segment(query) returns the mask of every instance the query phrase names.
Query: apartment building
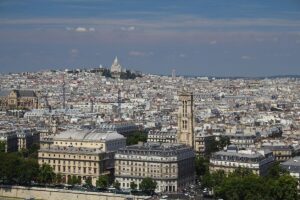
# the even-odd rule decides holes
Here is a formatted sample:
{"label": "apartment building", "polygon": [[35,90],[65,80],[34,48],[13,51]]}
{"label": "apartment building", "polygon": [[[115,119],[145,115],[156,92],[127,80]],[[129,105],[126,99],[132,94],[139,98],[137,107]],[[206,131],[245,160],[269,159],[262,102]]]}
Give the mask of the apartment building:
{"label": "apartment building", "polygon": [[195,154],[192,148],[184,144],[158,143],[147,143],[141,143],[137,145],[128,146],[117,151],[115,155],[115,180],[119,181],[122,189],[130,189],[130,182],[134,182],[139,186],[144,177],[150,177],[157,182],[156,192],[174,192],[179,191],[189,185],[194,183],[195,170],[194,165]]}
{"label": "apartment building", "polygon": [[246,168],[251,170],[255,174],[263,176],[266,175],[270,167],[274,164],[275,158],[272,152],[268,150],[260,150],[254,151],[250,149],[248,150],[240,150],[234,145],[229,145],[226,150],[220,151],[213,153],[210,159],[210,164],[209,168],[210,172],[214,172],[222,169],[226,173],[230,173],[234,171],[238,168]]}
{"label": "apartment building", "polygon": [[177,141],[177,133],[176,129],[171,129],[169,130],[150,130],[148,133],[148,137],[147,141],[150,142],[170,143],[176,143]]}
{"label": "apartment building", "polygon": [[83,184],[87,178],[91,178],[93,185],[96,185],[96,181],[100,175],[112,175],[114,166],[114,154],[117,149],[125,147],[126,143],[126,139],[121,135],[116,132],[103,132],[96,129],[92,130],[83,129],[70,129],[53,137],[53,144],[40,149],[38,155],[38,161],[40,165],[46,163],[51,166],[56,174],[61,173],[63,177],[63,182],[68,182],[71,176],[76,176]]}

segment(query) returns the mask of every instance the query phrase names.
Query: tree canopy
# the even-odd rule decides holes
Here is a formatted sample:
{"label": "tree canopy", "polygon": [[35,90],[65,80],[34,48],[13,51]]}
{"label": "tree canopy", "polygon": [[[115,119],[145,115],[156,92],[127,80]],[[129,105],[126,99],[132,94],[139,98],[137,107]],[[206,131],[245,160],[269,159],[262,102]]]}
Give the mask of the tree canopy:
{"label": "tree canopy", "polygon": [[44,164],[40,166],[38,179],[40,183],[47,184],[53,183],[55,179],[55,173],[53,171],[52,167],[49,165],[44,163]]}
{"label": "tree canopy", "polygon": [[[299,197],[297,193],[297,180],[286,173],[276,173],[272,175],[265,177],[260,176],[253,174],[250,170],[243,168],[238,168],[237,170],[230,174],[226,176],[224,171],[220,171],[214,172],[210,174],[205,174],[203,178],[203,186],[213,190],[216,197],[221,198],[225,200],[253,200],[257,199],[272,200],[288,199],[289,200],[297,200]],[[277,166],[273,166],[275,171],[277,170]]]}
{"label": "tree canopy", "polygon": [[135,132],[127,137],[126,139],[126,143],[127,145],[131,145],[138,144],[139,141],[144,142],[148,141],[147,140],[147,136],[144,132],[138,131]]}
{"label": "tree canopy", "polygon": [[140,189],[145,192],[148,193],[153,193],[155,190],[157,186],[157,182],[152,179],[153,178],[147,177],[145,178],[144,178],[140,184]]}
{"label": "tree canopy", "polygon": [[109,177],[106,175],[103,175],[99,176],[97,181],[96,182],[96,186],[102,188],[107,188],[109,185]]}

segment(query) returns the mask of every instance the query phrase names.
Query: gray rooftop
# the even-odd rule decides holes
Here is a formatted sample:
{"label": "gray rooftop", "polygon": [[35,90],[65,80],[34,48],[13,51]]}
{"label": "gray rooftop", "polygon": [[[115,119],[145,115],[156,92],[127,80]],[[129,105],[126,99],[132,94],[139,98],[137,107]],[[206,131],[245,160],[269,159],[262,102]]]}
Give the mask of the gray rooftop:
{"label": "gray rooftop", "polygon": [[292,158],[280,164],[282,168],[283,168],[289,171],[289,172],[293,172],[300,173],[300,156],[299,156]]}
{"label": "gray rooftop", "polygon": [[91,148],[75,147],[71,146],[67,147],[53,146],[49,148],[44,148],[39,150],[39,152],[50,153],[62,153],[79,154],[97,154],[104,153],[104,151],[99,149],[100,148]]}
{"label": "gray rooftop", "polygon": [[119,134],[115,131],[103,131],[95,129],[91,130],[85,129],[69,129],[69,130],[62,132],[54,137],[54,140],[71,140],[90,141],[105,141],[121,139],[126,139],[120,134]]}
{"label": "gray rooftop", "polygon": [[120,154],[130,154],[134,155],[138,154],[145,155],[151,155],[155,156],[156,155],[169,157],[167,156],[176,156],[184,152],[189,152],[194,153],[192,149],[189,147],[183,144],[171,143],[164,143],[148,142],[146,143],[128,146],[124,148],[119,149],[118,152]]}

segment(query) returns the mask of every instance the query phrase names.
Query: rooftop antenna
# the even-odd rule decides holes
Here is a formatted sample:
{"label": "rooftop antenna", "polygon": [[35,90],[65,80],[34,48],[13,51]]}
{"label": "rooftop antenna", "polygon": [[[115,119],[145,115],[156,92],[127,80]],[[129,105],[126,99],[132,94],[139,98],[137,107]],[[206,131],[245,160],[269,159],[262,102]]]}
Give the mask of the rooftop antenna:
{"label": "rooftop antenna", "polygon": [[118,116],[121,120],[121,91],[122,90],[118,89],[118,101],[117,99],[118,103]]}
{"label": "rooftop antenna", "polygon": [[62,85],[63,99],[63,109],[67,108],[66,107],[65,102],[66,99],[65,94],[65,77],[63,73],[62,78],[63,82]]}
{"label": "rooftop antenna", "polygon": [[90,112],[93,113],[94,111],[94,98],[92,98],[94,97],[90,98],[91,108],[90,107]]}

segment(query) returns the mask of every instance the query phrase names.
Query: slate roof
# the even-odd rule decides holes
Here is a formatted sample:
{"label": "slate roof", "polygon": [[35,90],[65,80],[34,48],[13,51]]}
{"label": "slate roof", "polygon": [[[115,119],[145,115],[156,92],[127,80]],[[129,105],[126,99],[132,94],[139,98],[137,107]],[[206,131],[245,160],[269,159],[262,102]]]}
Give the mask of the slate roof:
{"label": "slate roof", "polygon": [[54,137],[54,140],[70,140],[68,139],[74,140],[93,141],[107,141],[111,140],[124,139],[124,136],[123,136],[115,131],[106,131],[104,132],[100,130],[95,129],[91,130],[83,129],[70,129],[68,130],[63,132],[59,134]]}
{"label": "slate roof", "polygon": [[36,93],[32,90],[14,90],[12,91],[16,92],[18,97],[36,97]]}

